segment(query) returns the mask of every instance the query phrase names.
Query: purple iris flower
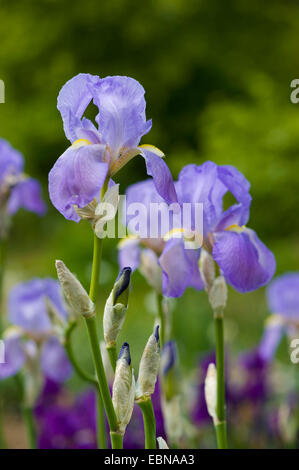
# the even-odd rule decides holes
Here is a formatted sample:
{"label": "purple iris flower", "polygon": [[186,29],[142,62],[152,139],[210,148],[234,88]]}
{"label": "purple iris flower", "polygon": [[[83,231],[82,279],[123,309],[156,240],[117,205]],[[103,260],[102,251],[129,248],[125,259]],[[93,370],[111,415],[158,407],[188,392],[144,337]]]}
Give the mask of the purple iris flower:
{"label": "purple iris flower", "polygon": [[[275,271],[275,258],[271,251],[263,244],[254,231],[244,226],[248,222],[251,199],[249,192],[250,184],[236,168],[227,165],[221,166],[209,161],[200,166],[188,165],[183,168],[175,185],[177,201],[181,208],[188,202],[192,207],[199,203],[203,204],[203,234],[203,247],[212,254],[227,282],[240,292],[247,292],[258,288],[269,282]],[[198,262],[200,254],[200,249],[186,249],[184,243],[184,229],[196,230],[194,214],[191,223],[191,227],[182,227],[180,238],[176,237],[168,239],[162,228],[161,239],[144,240],[143,244],[151,247],[158,257],[158,261],[162,271],[162,288],[164,295],[174,297],[181,296],[187,286],[191,286],[197,289],[203,289],[203,284],[198,271]],[[136,202],[142,202],[150,215],[150,204],[154,202],[162,202],[162,198],[155,192],[155,188],[150,180],[130,186],[127,191],[127,205]],[[120,264],[136,268],[140,262],[140,253],[137,240],[133,239],[120,245],[120,252],[119,256]],[[226,210],[223,206],[223,197],[229,192],[237,201]],[[176,229],[175,225],[171,229]]]}
{"label": "purple iris flower", "polygon": [[[66,136],[72,144],[57,161],[49,174],[49,192],[52,203],[66,218],[78,222],[80,219],[74,207],[83,208],[99,195],[102,187],[107,177],[111,177],[118,171],[132,158],[137,155],[142,155],[146,163],[147,173],[152,176],[157,190],[169,203],[176,197],[170,172],[163,160],[163,153],[155,147],[148,145],[139,146],[140,138],[150,131],[152,123],[146,120],[145,111],[146,103],[144,97],[145,90],[136,80],[123,76],[116,76],[103,78],[88,74],[79,74],[67,82],[62,88],[58,97],[58,109],[61,114]],[[96,125],[83,116],[86,109],[92,100],[99,112],[95,118]]]}
{"label": "purple iris flower", "polygon": [[[15,326],[12,330],[8,329],[8,335],[4,338],[5,352],[5,362],[0,365],[0,379],[4,379],[17,373],[23,366],[29,357],[33,355],[36,360],[40,361],[40,365],[44,375],[51,378],[56,381],[60,382],[66,380],[70,375],[72,368],[59,339],[55,334],[51,322],[47,313],[47,307],[46,298],[51,302],[62,322],[67,320],[67,312],[64,306],[59,283],[55,280],[48,278],[45,279],[33,279],[28,282],[21,283],[11,289],[8,300],[8,313],[10,322]],[[41,346],[40,350],[34,348],[36,340]]]}
{"label": "purple iris flower", "polygon": [[[59,448],[66,449],[96,448],[96,396],[94,391],[90,390],[86,390],[75,399],[60,385],[50,380],[47,380],[42,393],[37,403],[35,410],[35,414],[38,424],[38,436],[39,448],[48,449],[55,449]],[[126,430],[124,438],[124,449],[140,449],[144,448],[144,439],[142,415],[139,407],[135,405],[132,418]],[[157,435],[161,436],[165,438],[165,434],[162,413],[160,403],[160,395],[159,384],[157,383],[155,391],[152,397],[156,420],[157,430]]]}
{"label": "purple iris flower", "polygon": [[290,337],[299,326],[299,272],[290,272],[276,278],[272,282],[267,289],[267,300],[269,309],[272,315],[268,318],[262,339],[259,348],[261,354],[265,360],[270,360],[272,359],[284,333],[287,333]]}
{"label": "purple iris flower", "polygon": [[12,215],[16,213],[20,208],[24,208],[39,215],[43,215],[46,211],[46,207],[41,195],[41,188],[38,181],[25,175],[24,172],[24,160],[22,154],[16,150],[4,139],[0,139],[0,205],[4,205],[8,214]]}

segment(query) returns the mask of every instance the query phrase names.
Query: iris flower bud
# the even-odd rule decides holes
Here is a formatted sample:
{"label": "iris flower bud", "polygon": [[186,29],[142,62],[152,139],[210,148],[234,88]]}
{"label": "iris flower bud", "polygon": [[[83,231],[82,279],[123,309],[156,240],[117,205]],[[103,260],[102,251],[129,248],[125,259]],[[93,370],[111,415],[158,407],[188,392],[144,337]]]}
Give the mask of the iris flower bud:
{"label": "iris flower bud", "polygon": [[118,422],[120,432],[124,433],[129,422],[133,411],[135,395],[135,383],[134,374],[131,365],[130,349],[128,343],[124,343],[121,348],[116,365],[115,376],[112,393],[112,400]]}
{"label": "iris flower bud", "polygon": [[149,397],[154,393],[156,383],[160,360],[160,352],[159,329],[159,325],[157,325],[154,330],[153,334],[150,336],[142,355],[139,368],[139,372],[137,384],[136,397],[137,400],[142,398]]}
{"label": "iris flower bud", "polygon": [[211,289],[215,279],[215,263],[211,255],[204,249],[203,250],[202,248],[200,257],[199,264],[200,273],[202,278],[207,292]]}
{"label": "iris flower bud", "polygon": [[103,321],[104,337],[107,348],[115,346],[118,335],[124,322],[128,304],[129,290],[131,271],[131,267],[124,267],[121,271],[107,300],[104,311]]}
{"label": "iris flower bud", "polygon": [[95,315],[95,307],[92,301],[89,297],[86,291],[83,287],[79,281],[69,270],[62,261],[58,260],[56,262],[56,268],[59,281],[63,292],[67,302],[72,312],[77,316],[82,314],[86,319]]}
{"label": "iris flower bud", "polygon": [[215,317],[219,317],[223,316],[223,311],[226,305],[227,299],[227,286],[225,280],[223,276],[218,276],[215,280],[208,294],[209,296],[209,301],[212,308],[214,312]]}
{"label": "iris flower bud", "polygon": [[208,367],[207,373],[206,375],[204,388],[205,394],[205,399],[209,415],[211,416],[215,425],[217,424],[218,420],[216,412],[217,398],[217,373],[216,368],[214,363],[210,363]]}
{"label": "iris flower bud", "polygon": [[166,442],[162,437],[158,437],[157,440],[158,444],[158,448],[161,449],[169,449],[169,448]]}

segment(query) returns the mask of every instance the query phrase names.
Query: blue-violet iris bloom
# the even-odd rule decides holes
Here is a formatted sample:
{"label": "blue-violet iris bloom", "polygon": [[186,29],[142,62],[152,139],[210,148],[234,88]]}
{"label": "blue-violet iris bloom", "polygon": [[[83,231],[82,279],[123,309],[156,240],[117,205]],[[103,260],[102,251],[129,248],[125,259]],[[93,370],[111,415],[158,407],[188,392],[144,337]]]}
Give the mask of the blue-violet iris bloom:
{"label": "blue-violet iris bloom", "polygon": [[36,180],[27,176],[24,172],[24,159],[21,153],[15,149],[4,139],[0,139],[0,208],[5,211],[10,215],[14,215],[21,207],[41,215],[45,213],[46,207],[41,195],[41,188],[39,182]]}
{"label": "blue-violet iris bloom", "polygon": [[267,289],[267,300],[269,309],[272,314],[267,320],[264,332],[259,348],[261,354],[266,361],[272,359],[284,333],[291,337],[298,334],[299,326],[299,272],[289,272],[274,279]]}
{"label": "blue-violet iris bloom", "polygon": [[[246,227],[249,217],[251,198],[249,191],[250,185],[246,179],[235,167],[226,165],[221,166],[209,161],[199,166],[192,164],[183,168],[175,184],[176,198],[181,208],[184,203],[202,203],[203,209],[203,241],[202,245],[214,258],[227,282],[239,292],[246,292],[254,290],[268,283],[274,274],[276,265],[274,255],[262,242],[253,230]],[[176,297],[181,296],[187,286],[191,286],[197,289],[202,289],[203,285],[198,268],[198,262],[200,255],[200,249],[186,249],[184,243],[184,226],[180,238],[175,237],[170,238],[161,233],[162,237],[143,240],[132,238],[120,244],[119,261],[121,266],[131,266],[134,270],[140,263],[140,242],[155,253],[162,272],[162,290],[165,296]],[[152,182],[148,180],[129,187],[126,194],[128,204],[141,201],[150,214],[149,205],[154,202],[163,202],[162,198],[158,195]],[[223,197],[230,192],[237,201],[225,210],[223,206]],[[191,229],[196,230],[193,219]]]}
{"label": "blue-violet iris bloom", "polygon": [[[59,283],[51,278],[44,279],[33,279],[27,282],[21,283],[12,288],[8,300],[8,309],[9,319],[14,327],[8,329],[4,335],[5,355],[5,362],[0,365],[0,379],[4,379],[17,373],[23,366],[29,358],[40,361],[40,366],[44,375],[58,382],[62,382],[68,378],[72,370],[71,365],[61,344],[59,337],[56,333],[47,313],[47,299],[52,305],[62,322],[66,322],[68,315],[64,305]],[[42,346],[37,348],[36,345]]]}
{"label": "blue-violet iris bloom", "polygon": [[[59,158],[49,174],[49,192],[52,203],[66,218],[78,222],[80,218],[75,208],[82,208],[88,205],[93,199],[98,197],[105,180],[111,177],[118,171],[132,158],[137,155],[142,155],[146,163],[147,173],[153,177],[157,190],[169,203],[176,197],[170,172],[163,160],[163,153],[155,147],[150,145],[139,145],[141,137],[149,132],[152,124],[150,120],[146,120],[145,109],[144,88],[133,78],[122,76],[115,76],[103,78],[88,74],[79,74],[67,82],[62,88],[59,94],[57,107],[61,114],[66,136],[72,144]],[[95,119],[96,125],[82,115],[91,101],[98,109],[98,113]]]}

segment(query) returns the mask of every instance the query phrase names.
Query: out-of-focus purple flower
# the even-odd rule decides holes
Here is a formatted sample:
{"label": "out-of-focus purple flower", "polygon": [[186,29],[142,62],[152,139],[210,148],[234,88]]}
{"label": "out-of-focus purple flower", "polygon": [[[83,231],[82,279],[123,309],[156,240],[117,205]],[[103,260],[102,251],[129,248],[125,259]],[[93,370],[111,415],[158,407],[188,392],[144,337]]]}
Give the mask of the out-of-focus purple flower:
{"label": "out-of-focus purple flower", "polygon": [[[96,398],[95,393],[91,390],[87,390],[74,400],[69,395],[62,387],[51,381],[47,380],[45,384],[43,392],[38,401],[34,412],[38,422],[38,434],[39,448],[50,449],[55,449],[59,448],[66,449],[96,448]],[[138,406],[136,405],[133,412],[132,418],[126,430],[124,438],[124,449],[140,449],[144,448],[144,438],[142,414]],[[157,435],[165,436],[163,420],[160,402],[160,394],[159,385],[157,382],[155,392],[152,396],[153,405],[156,419],[157,429]]]}
{"label": "out-of-focus purple flower", "polygon": [[41,194],[41,188],[39,182],[32,178],[30,178],[24,174],[24,160],[22,154],[16,150],[4,139],[0,139],[0,205],[4,206],[9,215],[13,215],[21,208],[37,213],[38,215],[42,215],[46,212],[46,207]]}
{"label": "out-of-focus purple flower", "polygon": [[[233,415],[233,409],[231,412],[229,408],[237,407],[241,407],[244,403],[248,402],[254,405],[260,404],[267,399],[269,390],[268,376],[269,368],[268,364],[261,356],[257,348],[246,352],[240,355],[232,368],[233,372],[229,373],[229,368],[226,368],[226,398],[228,410],[228,416]],[[206,405],[204,393],[204,388],[205,380],[209,364],[213,362],[216,366],[216,358],[214,352],[202,358],[199,367],[196,397],[192,411],[192,417],[195,423],[199,424],[210,420]]]}
{"label": "out-of-focus purple flower", "polygon": [[[140,138],[151,130],[151,121],[146,120],[145,111],[146,103],[144,97],[145,90],[136,80],[123,76],[107,77],[103,79],[89,74],[79,74],[67,82],[62,88],[58,97],[58,108],[61,114],[66,136],[72,144],[57,161],[49,174],[49,192],[52,203],[66,218],[78,222],[80,219],[74,206],[83,208],[98,196],[106,178],[111,177],[118,171],[131,159],[137,155],[142,155],[145,160],[148,175],[152,176],[157,190],[164,198],[170,202],[176,197],[170,171],[162,159],[163,153],[155,147],[148,145],[139,146]],[[95,119],[96,125],[83,116],[86,109],[92,100],[99,112]]]}
{"label": "out-of-focus purple flower", "polygon": [[[160,268],[160,288],[165,296],[176,297],[181,296],[187,287],[192,287],[199,290],[203,289],[203,283],[201,279],[198,267],[198,262],[201,250],[186,249],[182,238],[173,238],[167,241],[163,240],[165,235],[174,228],[172,224],[164,226],[161,218],[156,229],[157,236],[155,238],[129,237],[120,242],[119,247],[119,261],[120,267],[129,266],[134,270],[141,264],[141,270],[144,274],[147,272],[158,278],[156,267],[157,263]],[[141,203],[146,210],[145,225],[145,234],[149,234],[151,230],[150,208],[152,203],[165,204],[165,200],[157,193],[155,186],[152,180],[147,180],[130,186],[127,190],[126,195],[127,207],[136,203]],[[152,257],[147,256],[145,260],[141,254],[146,250],[152,250]],[[131,217],[127,216],[127,223],[130,230]],[[157,285],[154,279],[149,279],[149,283]],[[147,262],[149,266],[143,266],[144,262]]]}
{"label": "out-of-focus purple flower", "polygon": [[272,282],[267,289],[267,300],[269,309],[272,314],[267,320],[263,336],[259,348],[260,352],[264,359],[268,361],[272,359],[284,333],[286,333],[291,336],[299,327],[299,272],[290,272],[276,278]]}
{"label": "out-of-focus purple flower", "polygon": [[46,298],[50,300],[58,315],[61,316],[62,321],[67,319],[67,312],[64,306],[59,282],[50,278],[44,279],[33,279],[27,282],[21,283],[12,288],[8,300],[8,310],[10,322],[17,327],[17,331],[12,334],[8,330],[9,336],[4,340],[5,348],[5,362],[0,365],[0,380],[17,373],[22,367],[32,353],[29,349],[30,344],[36,340],[41,344],[40,348],[35,350],[33,359],[40,362],[40,366],[44,375],[56,381],[64,381],[70,376],[72,369],[62,345],[58,338],[54,334],[53,327],[47,312],[47,304]]}
{"label": "out-of-focus purple flower", "polygon": [[278,277],[268,286],[267,291],[267,297],[269,309],[271,313],[275,314],[279,314],[289,319],[293,319],[299,321],[299,272],[290,272]]}
{"label": "out-of-focus purple flower", "polygon": [[20,327],[27,332],[36,333],[36,334],[50,332],[52,325],[47,310],[46,298],[52,302],[61,318],[66,320],[68,315],[64,305],[59,282],[50,278],[41,279],[35,278],[32,280],[18,284],[11,289],[8,299],[8,311],[9,319],[11,323]]}
{"label": "out-of-focus purple flower", "polygon": [[[227,282],[240,292],[247,292],[258,288],[269,282],[275,272],[275,258],[271,251],[260,241],[255,232],[244,225],[248,222],[251,199],[249,192],[250,184],[236,168],[227,165],[221,166],[209,161],[200,166],[188,165],[183,168],[175,185],[178,204],[182,209],[184,204],[189,203],[191,207],[200,202],[203,206],[203,233],[198,235],[203,237],[203,247],[212,254]],[[164,295],[174,297],[180,296],[188,285],[198,289],[203,287],[198,270],[198,261],[200,254],[200,249],[186,249],[184,242],[185,231],[196,231],[196,216],[193,210],[190,226],[184,227],[184,219],[179,231],[175,219],[167,234],[163,229],[163,219],[158,228],[161,237],[159,249],[154,248],[159,257],[159,264],[162,270],[162,282]],[[149,180],[132,186],[127,191],[127,204],[142,202],[145,207],[150,215],[150,204],[164,201],[155,191],[153,184]],[[137,245],[132,243],[121,245],[120,262],[132,267],[136,267],[138,260]],[[223,198],[229,191],[237,202],[227,209],[223,209]],[[157,238],[148,240],[141,240],[145,245],[157,244]],[[175,237],[167,237],[170,232],[175,232]],[[149,215],[146,223],[148,228],[151,219]],[[128,228],[132,218],[127,216]]]}

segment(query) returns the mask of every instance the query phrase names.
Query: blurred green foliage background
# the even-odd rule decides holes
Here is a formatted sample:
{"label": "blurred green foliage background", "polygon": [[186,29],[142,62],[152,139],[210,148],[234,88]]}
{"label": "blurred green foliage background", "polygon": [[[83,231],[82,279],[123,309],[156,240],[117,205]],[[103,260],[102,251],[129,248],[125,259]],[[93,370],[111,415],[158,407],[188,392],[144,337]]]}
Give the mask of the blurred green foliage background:
{"label": "blurred green foliage background", "polygon": [[[211,1],[203,0],[132,0],[86,1],[30,0],[16,1],[2,0],[0,8],[0,77],[6,84],[6,102],[0,106],[1,136],[7,139],[25,155],[27,172],[42,181],[44,196],[48,202],[48,215],[41,219],[21,211],[15,218],[9,246],[6,291],[15,282],[37,276],[55,276],[54,260],[59,257],[72,269],[87,287],[91,267],[92,233],[87,223],[76,224],[65,220],[52,206],[48,198],[47,175],[56,160],[68,145],[56,105],[57,94],[64,82],[81,71],[103,76],[116,74],[133,76],[146,88],[147,116],[153,118],[153,129],[143,142],[155,144],[167,154],[167,163],[176,178],[182,166],[192,162],[200,164],[208,159],[237,166],[251,182],[253,199],[250,225],[276,254],[278,273],[299,268],[298,218],[299,132],[299,106],[290,102],[290,82],[299,75],[298,30],[299,4],[291,0],[274,0],[270,3],[244,0]],[[204,294],[188,290],[183,298],[174,303],[174,330],[177,334],[182,367],[195,367],[198,356],[213,345],[211,314]],[[245,295],[237,294],[230,289],[227,317],[227,333],[232,351],[253,347],[260,338],[267,313],[264,289]],[[154,300],[140,273],[133,275],[133,289],[127,320],[121,337],[130,341],[135,367],[152,326]],[[117,272],[117,254],[115,241],[108,240],[105,244],[99,305],[100,313]],[[117,177],[123,192],[128,185],[146,177],[143,159],[135,158]],[[87,340],[83,326],[76,339],[83,363],[89,363]],[[71,384],[81,386],[75,376]]]}

